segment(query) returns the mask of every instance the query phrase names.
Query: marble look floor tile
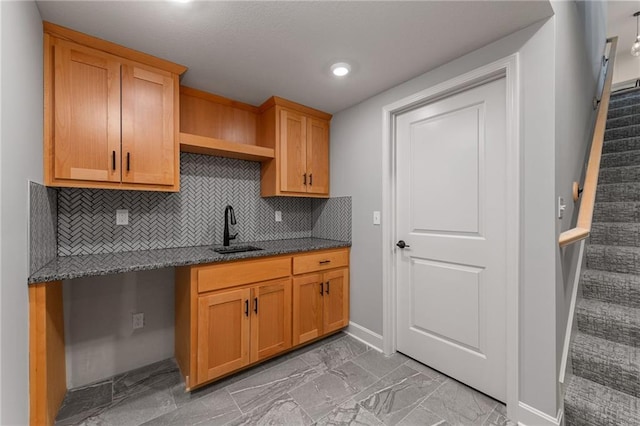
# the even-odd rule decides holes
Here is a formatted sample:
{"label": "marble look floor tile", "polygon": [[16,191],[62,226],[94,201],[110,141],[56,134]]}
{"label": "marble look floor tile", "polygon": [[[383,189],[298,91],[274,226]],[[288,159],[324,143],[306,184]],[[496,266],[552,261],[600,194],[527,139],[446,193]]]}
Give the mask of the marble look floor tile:
{"label": "marble look floor tile", "polygon": [[270,425],[303,426],[313,424],[312,420],[307,414],[295,401],[289,394],[285,394],[272,401],[229,423],[228,426],[248,425],[253,426]]}
{"label": "marble look floor tile", "polygon": [[448,378],[447,376],[413,359],[409,358],[405,364],[411,368],[439,382],[445,382]]}
{"label": "marble look floor tile", "polygon": [[376,383],[359,394],[355,398],[362,406],[375,414],[377,418],[387,425],[395,425],[411,412],[427,396],[437,389],[442,384],[404,365],[402,365]]}
{"label": "marble look floor tile", "polygon": [[350,361],[349,361],[327,373],[337,376],[347,383],[351,388],[358,392],[363,390],[377,382],[379,378],[377,378],[358,365]]}
{"label": "marble look floor tile", "polygon": [[149,426],[174,426],[219,425],[223,425],[240,417],[242,414],[226,389],[221,389],[183,405],[179,408],[149,421],[143,424]]}
{"label": "marble look floor tile", "polygon": [[68,391],[62,405],[58,412],[56,419],[56,425],[69,425],[76,424],[87,418],[97,414],[112,402],[112,381],[108,380]]}
{"label": "marble look floor tile", "polygon": [[381,426],[384,424],[379,420],[370,412],[359,404],[354,399],[350,399],[333,410],[328,414],[316,422],[316,426]]}
{"label": "marble look floor tile", "polygon": [[243,380],[232,384],[226,388],[232,396],[241,410],[245,413],[259,406],[270,402],[280,397],[284,394],[312,380],[320,374],[299,358],[295,358],[270,369],[262,371]]}
{"label": "marble look floor tile", "polygon": [[384,376],[397,368],[401,365],[407,362],[408,358],[402,354],[397,352],[389,356],[385,356],[384,354],[374,350],[370,350],[354,359],[353,362],[354,362],[379,378]]}
{"label": "marble look floor tile", "polygon": [[337,367],[368,351],[369,347],[363,343],[349,336],[332,341],[300,356],[306,363],[320,371],[326,371]]}
{"label": "marble look floor tile", "polygon": [[114,402],[108,409],[97,415],[87,419],[79,424],[87,426],[105,426],[109,425],[128,426],[137,426],[155,418],[175,410],[176,408],[170,389],[156,390],[151,389],[128,396],[124,396],[120,399]]}
{"label": "marble look floor tile", "polygon": [[196,389],[189,392],[185,391],[185,383],[182,381],[172,387],[172,393],[177,407],[180,407],[185,404],[205,396],[243,380],[265,370],[264,365],[258,365],[248,369],[226,377],[204,386]]}
{"label": "marble look floor tile", "polygon": [[114,401],[123,397],[150,390],[155,390],[168,389],[182,382],[177,365],[173,359],[168,359],[113,377],[113,395]]}
{"label": "marble look floor tile", "polygon": [[349,399],[355,394],[376,382],[378,380],[358,366],[349,361],[341,366],[320,376],[291,392],[294,399],[310,416],[315,421],[330,412],[340,404]]}
{"label": "marble look floor tile", "polygon": [[487,396],[472,389],[454,380],[449,380],[440,387],[437,392],[428,397],[422,404],[422,406],[446,420],[451,424],[480,425],[487,419],[498,403]]}
{"label": "marble look floor tile", "polygon": [[517,424],[506,417],[506,407],[502,403],[498,403],[487,419],[482,426],[517,426]]}
{"label": "marble look floor tile", "polygon": [[405,417],[397,426],[452,426],[441,418],[435,414],[425,408],[421,406],[418,406]]}

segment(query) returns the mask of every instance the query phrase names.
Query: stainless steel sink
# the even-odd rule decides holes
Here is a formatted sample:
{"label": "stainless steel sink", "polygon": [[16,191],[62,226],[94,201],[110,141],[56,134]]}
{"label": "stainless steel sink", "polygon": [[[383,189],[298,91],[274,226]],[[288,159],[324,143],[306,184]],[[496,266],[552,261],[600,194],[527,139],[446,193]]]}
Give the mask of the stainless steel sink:
{"label": "stainless steel sink", "polygon": [[246,252],[252,251],[263,250],[263,249],[258,247],[247,245],[236,245],[238,246],[233,246],[214,248],[214,251],[220,254],[226,254]]}

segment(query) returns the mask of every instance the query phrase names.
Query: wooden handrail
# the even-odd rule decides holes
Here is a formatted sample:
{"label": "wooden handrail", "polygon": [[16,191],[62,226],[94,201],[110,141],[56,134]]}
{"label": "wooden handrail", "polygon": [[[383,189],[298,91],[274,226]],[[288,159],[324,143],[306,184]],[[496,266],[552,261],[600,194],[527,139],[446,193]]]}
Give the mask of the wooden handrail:
{"label": "wooden handrail", "polygon": [[563,232],[559,235],[559,246],[563,247],[584,239],[590,235],[597,188],[600,165],[610,99],[613,73],[617,46],[618,37],[613,37],[606,40],[611,45],[605,80],[600,103],[598,109],[594,131],[583,188],[582,197],[576,227]]}

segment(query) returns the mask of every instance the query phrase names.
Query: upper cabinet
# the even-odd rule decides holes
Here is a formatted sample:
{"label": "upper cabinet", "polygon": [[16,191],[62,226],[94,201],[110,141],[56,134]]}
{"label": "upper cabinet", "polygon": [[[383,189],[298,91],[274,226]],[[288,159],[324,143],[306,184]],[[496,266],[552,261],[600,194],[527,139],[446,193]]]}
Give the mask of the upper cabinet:
{"label": "upper cabinet", "polygon": [[45,22],[45,77],[44,175],[46,186],[169,191],[179,191],[179,76],[187,68],[169,62],[61,27]]}
{"label": "upper cabinet", "polygon": [[275,149],[275,159],[262,163],[261,195],[265,197],[276,196],[313,197],[324,198],[329,197],[329,123],[332,115],[277,97],[272,97],[260,107],[259,132],[259,145]]}

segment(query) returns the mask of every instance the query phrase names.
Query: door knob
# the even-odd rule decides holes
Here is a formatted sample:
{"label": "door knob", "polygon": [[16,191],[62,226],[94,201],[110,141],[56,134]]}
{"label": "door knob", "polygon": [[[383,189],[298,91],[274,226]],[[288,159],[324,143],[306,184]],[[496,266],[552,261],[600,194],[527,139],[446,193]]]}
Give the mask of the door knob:
{"label": "door knob", "polygon": [[399,240],[396,245],[398,247],[402,249],[404,249],[406,247],[410,247],[410,245],[406,244],[404,240]]}

